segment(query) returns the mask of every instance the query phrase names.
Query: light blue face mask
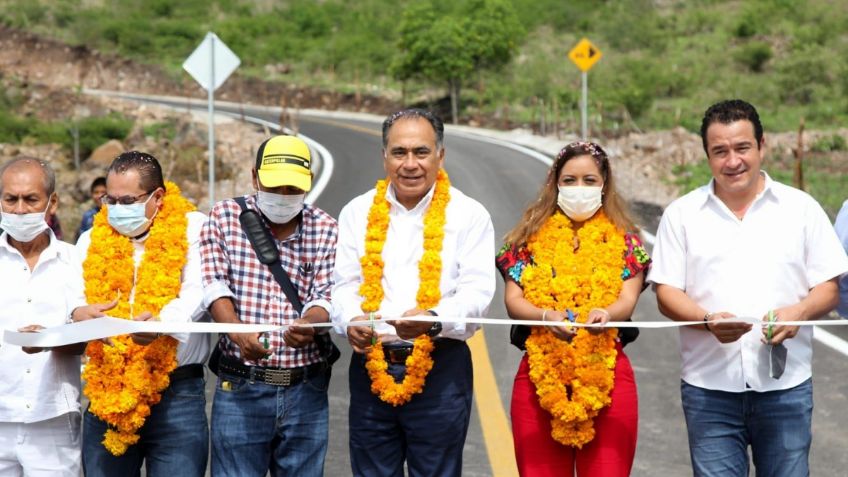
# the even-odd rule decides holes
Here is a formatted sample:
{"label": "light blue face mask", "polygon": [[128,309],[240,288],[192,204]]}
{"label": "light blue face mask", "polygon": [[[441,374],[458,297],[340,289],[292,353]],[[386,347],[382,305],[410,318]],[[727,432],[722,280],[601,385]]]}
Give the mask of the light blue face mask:
{"label": "light blue face mask", "polygon": [[152,219],[146,218],[146,205],[153,196],[152,193],[145,202],[126,205],[120,204],[107,204],[108,220],[109,224],[120,234],[129,237],[136,237],[144,233],[150,225]]}

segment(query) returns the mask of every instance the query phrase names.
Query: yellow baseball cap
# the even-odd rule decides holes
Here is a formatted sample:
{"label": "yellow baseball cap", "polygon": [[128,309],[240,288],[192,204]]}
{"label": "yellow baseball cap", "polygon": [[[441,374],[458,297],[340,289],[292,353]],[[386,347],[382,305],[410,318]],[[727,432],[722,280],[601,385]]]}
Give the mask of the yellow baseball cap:
{"label": "yellow baseball cap", "polygon": [[293,186],[307,192],[311,189],[311,156],[309,148],[303,140],[294,136],[280,135],[272,137],[261,144],[258,150],[255,166],[259,181],[262,186],[270,188],[285,186]]}

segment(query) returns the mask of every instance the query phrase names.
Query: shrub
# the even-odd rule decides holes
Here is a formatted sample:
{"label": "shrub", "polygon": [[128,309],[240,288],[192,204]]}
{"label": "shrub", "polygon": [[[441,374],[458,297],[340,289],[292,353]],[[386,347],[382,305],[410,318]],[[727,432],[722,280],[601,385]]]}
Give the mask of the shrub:
{"label": "shrub", "polygon": [[836,134],[833,134],[821,137],[814,142],[811,146],[811,150],[815,152],[824,152],[843,151],[848,149],[848,144],[843,136]]}
{"label": "shrub", "polygon": [[761,41],[755,41],[746,44],[736,51],[734,55],[736,61],[746,66],[753,72],[762,72],[764,66],[773,56],[771,47],[768,43]]}
{"label": "shrub", "polygon": [[[93,117],[87,118],[79,122],[80,150],[81,157],[86,157],[97,147],[109,140],[114,139],[122,140],[127,136],[132,126],[132,120],[118,115],[108,115],[110,116]],[[70,136],[68,136],[69,139],[64,143],[68,148],[72,147]]]}
{"label": "shrub", "polygon": [[673,167],[672,172],[673,176],[672,183],[680,188],[680,194],[682,195],[708,183],[712,177],[712,173],[709,167],[707,160],[704,159],[695,163],[680,164]]}
{"label": "shrub", "polygon": [[173,140],[176,136],[176,120],[168,120],[168,121],[152,123],[143,127],[143,135],[147,137],[152,137],[156,139],[164,139]]}
{"label": "shrub", "polygon": [[12,143],[16,143],[20,142],[22,138],[26,136],[30,130],[32,121],[20,118],[4,110],[0,110],[0,142]]}

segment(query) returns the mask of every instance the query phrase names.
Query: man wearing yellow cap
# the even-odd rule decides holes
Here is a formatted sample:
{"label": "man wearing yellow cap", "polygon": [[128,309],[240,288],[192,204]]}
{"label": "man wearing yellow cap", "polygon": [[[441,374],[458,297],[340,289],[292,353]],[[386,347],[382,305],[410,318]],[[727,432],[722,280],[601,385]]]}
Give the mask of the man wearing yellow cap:
{"label": "man wearing yellow cap", "polygon": [[[337,222],[325,212],[304,202],[305,195],[311,188],[311,153],[302,139],[291,136],[274,136],[259,147],[252,175],[255,194],[219,202],[213,208],[201,234],[201,253],[204,302],[216,322],[291,325],[287,330],[260,334],[229,334],[221,336],[218,345],[221,355],[218,366],[218,381],[211,414],[212,476],[264,476],[269,471],[274,475],[321,476],[327,447],[329,363],[316,342],[315,329],[297,324],[327,322],[331,311],[330,294],[337,236]],[[239,219],[243,209],[258,212],[279,254],[279,265],[290,281],[298,303],[293,303],[268,266],[260,261]]]}

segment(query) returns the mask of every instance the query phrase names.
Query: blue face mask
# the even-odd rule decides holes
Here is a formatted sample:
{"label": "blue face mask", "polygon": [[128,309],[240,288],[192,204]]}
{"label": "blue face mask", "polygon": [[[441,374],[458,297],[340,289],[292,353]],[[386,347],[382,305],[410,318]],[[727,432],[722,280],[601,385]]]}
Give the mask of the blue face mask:
{"label": "blue face mask", "polygon": [[120,204],[107,204],[108,222],[119,234],[129,237],[136,237],[144,233],[149,227],[152,220],[146,217],[146,206],[152,196],[152,193],[145,202],[126,205]]}

